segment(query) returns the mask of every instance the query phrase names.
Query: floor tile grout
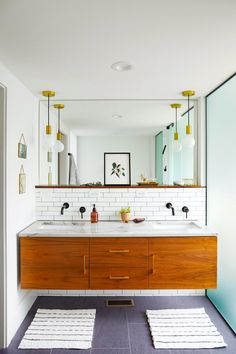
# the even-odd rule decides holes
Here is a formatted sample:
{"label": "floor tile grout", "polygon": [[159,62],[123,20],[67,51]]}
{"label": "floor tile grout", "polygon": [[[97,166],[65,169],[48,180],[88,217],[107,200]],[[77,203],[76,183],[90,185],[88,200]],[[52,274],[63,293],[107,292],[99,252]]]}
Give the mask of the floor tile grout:
{"label": "floor tile grout", "polygon": [[126,310],[125,312],[126,316],[127,330],[129,345],[130,349],[129,347],[130,354],[132,354],[131,343],[130,335],[129,330],[128,315]]}

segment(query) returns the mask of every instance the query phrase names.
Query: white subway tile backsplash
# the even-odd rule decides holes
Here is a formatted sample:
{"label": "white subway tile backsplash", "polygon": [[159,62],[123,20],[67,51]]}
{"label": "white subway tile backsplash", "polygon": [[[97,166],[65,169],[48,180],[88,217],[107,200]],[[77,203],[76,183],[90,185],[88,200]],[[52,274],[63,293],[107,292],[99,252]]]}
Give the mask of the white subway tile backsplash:
{"label": "white subway tile backsplash", "polygon": [[[185,215],[182,211],[182,206],[187,205],[190,211],[187,217],[191,220],[196,220],[202,223],[205,223],[205,203],[206,193],[205,188],[178,188],[138,189],[119,188],[115,189],[111,188],[99,188],[95,190],[91,189],[75,189],[71,188],[64,190],[60,188],[55,188],[52,190],[46,190],[42,188],[36,190],[36,211],[38,218],[61,220],[71,220],[80,218],[79,211],[80,206],[85,206],[87,210],[84,216],[84,220],[89,220],[92,204],[96,204],[100,220],[119,220],[119,210],[123,207],[131,206],[132,215],[139,217],[145,217],[149,220],[185,220]],[[67,201],[70,203],[70,208],[66,210],[64,216],[59,215],[62,204]],[[167,202],[171,202],[175,209],[175,216],[171,216],[171,211],[167,210],[165,206]]]}

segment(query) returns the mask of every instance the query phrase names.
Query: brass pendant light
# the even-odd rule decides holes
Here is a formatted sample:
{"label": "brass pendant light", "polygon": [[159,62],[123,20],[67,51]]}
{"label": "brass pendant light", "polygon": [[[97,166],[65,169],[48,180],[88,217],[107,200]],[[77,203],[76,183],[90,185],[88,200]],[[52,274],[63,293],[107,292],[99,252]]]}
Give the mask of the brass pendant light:
{"label": "brass pendant light", "polygon": [[61,123],[60,110],[65,108],[64,104],[55,104],[53,105],[58,111],[58,122],[57,139],[55,145],[55,151],[58,152],[58,153],[63,151],[64,149],[64,144],[61,142],[62,138],[61,127]]}
{"label": "brass pendant light", "polygon": [[52,148],[54,144],[54,140],[52,134],[52,128],[50,124],[50,98],[55,96],[55,91],[45,90],[43,92],[42,90],[42,95],[48,99],[48,115],[46,129],[46,138],[45,136],[46,143],[48,148]]}
{"label": "brass pendant light", "polygon": [[195,141],[193,136],[192,135],[192,127],[190,124],[190,97],[194,96],[195,95],[195,91],[193,90],[186,90],[182,92],[182,94],[183,96],[188,98],[188,109],[187,113],[188,119],[188,123],[186,126],[186,135],[184,139],[183,140],[183,145],[188,148],[193,148],[194,144],[195,146]]}
{"label": "brass pendant light", "polygon": [[178,127],[177,124],[177,111],[180,107],[181,109],[181,104],[179,103],[174,103],[169,106],[172,106],[170,107],[175,109],[175,130],[174,135],[173,150],[176,152],[180,152],[182,150],[182,146],[179,141]]}

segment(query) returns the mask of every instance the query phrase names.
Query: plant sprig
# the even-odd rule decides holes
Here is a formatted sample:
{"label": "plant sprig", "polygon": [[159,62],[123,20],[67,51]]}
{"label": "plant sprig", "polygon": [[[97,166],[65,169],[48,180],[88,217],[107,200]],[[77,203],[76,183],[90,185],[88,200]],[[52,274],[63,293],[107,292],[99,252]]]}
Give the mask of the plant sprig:
{"label": "plant sprig", "polygon": [[113,162],[112,164],[111,175],[115,174],[119,179],[121,176],[125,176],[125,168],[122,167],[121,164],[116,164],[116,162]]}
{"label": "plant sprig", "polygon": [[125,208],[121,208],[120,212],[119,210],[120,214],[126,214],[131,212],[131,208],[129,207]]}

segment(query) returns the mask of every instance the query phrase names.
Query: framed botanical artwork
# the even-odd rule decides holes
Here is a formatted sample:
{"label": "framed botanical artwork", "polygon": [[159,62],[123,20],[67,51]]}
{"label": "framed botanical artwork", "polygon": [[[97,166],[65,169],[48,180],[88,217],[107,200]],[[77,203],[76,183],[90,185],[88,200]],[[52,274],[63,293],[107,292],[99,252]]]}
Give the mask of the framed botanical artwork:
{"label": "framed botanical artwork", "polygon": [[119,185],[128,186],[131,184],[131,170],[130,153],[126,152],[108,152],[104,153],[104,185],[114,185],[121,186]]}
{"label": "framed botanical artwork", "polygon": [[22,132],[20,139],[20,141],[18,143],[18,156],[19,158],[23,158],[26,159],[27,157],[27,147],[25,139],[23,134]]}

